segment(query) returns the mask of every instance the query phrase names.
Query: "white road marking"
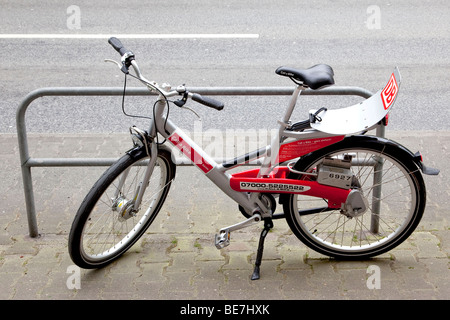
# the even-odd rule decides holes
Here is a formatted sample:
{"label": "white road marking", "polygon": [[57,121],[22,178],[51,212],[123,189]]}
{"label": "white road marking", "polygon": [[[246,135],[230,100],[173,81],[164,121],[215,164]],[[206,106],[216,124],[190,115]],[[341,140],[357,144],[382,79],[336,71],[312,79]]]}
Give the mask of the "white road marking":
{"label": "white road marking", "polygon": [[260,34],[0,34],[0,39],[107,39],[113,36],[118,38],[129,39],[258,39]]}

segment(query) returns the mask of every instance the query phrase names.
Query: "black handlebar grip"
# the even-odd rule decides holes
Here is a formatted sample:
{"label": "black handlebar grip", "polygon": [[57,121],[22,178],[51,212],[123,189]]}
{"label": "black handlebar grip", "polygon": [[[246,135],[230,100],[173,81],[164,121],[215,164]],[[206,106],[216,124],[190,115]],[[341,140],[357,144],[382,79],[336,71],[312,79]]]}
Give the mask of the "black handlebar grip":
{"label": "black handlebar grip", "polygon": [[114,37],[111,37],[108,41],[108,42],[116,51],[120,53],[121,57],[122,56],[127,52],[129,51],[123,45],[120,40]]}
{"label": "black handlebar grip", "polygon": [[215,109],[220,111],[221,110],[224,108],[224,103],[211,98],[201,96],[200,94],[195,93],[194,95],[193,93],[192,100],[193,100],[204,105]]}

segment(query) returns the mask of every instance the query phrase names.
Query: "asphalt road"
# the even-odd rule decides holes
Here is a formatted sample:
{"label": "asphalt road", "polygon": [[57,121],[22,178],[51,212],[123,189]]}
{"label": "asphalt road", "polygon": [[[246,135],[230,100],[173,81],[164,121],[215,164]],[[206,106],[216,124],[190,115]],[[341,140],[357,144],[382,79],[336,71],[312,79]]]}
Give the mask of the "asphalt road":
{"label": "asphalt road", "polygon": [[[258,38],[220,39],[122,39],[124,44],[135,52],[136,58],[147,77],[158,82],[166,82],[175,86],[184,83],[189,86],[291,86],[291,81],[275,74],[274,70],[281,65],[303,68],[319,63],[327,63],[334,68],[337,85],[359,86],[374,92],[385,85],[394,66],[399,66],[403,81],[398,98],[391,115],[389,130],[449,130],[450,122],[448,81],[450,70],[450,8],[446,1],[398,1],[392,2],[354,1],[204,1],[78,1],[75,10],[71,2],[35,1],[1,1],[0,20],[0,113],[0,133],[15,133],[15,112],[20,102],[27,93],[37,88],[67,86],[122,87],[124,77],[114,65],[102,62],[104,58],[120,58],[104,39],[1,38],[6,34],[253,34]],[[121,112],[121,98],[44,98],[33,103],[27,114],[28,132],[125,132],[132,123],[146,127],[146,122],[124,117]],[[273,128],[283,112],[289,97],[226,97],[224,110],[219,112],[191,104],[203,119],[203,129],[250,128]],[[294,116],[300,119],[306,118],[308,109],[326,105],[332,108],[350,105],[361,98],[318,98],[306,97]],[[153,101],[131,97],[126,100],[129,112],[148,115]],[[197,116],[172,107],[170,116],[182,127],[190,129]],[[128,86],[140,86],[135,81],[129,80]]]}

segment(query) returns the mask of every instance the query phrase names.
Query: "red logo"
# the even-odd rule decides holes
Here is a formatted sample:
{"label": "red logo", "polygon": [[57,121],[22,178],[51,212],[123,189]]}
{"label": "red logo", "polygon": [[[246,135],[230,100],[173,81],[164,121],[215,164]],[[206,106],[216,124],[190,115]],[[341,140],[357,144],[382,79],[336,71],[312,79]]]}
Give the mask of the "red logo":
{"label": "red logo", "polygon": [[209,163],[193,148],[184,140],[176,133],[174,133],[167,139],[170,141],[199,168],[205,173],[207,173],[213,169],[213,166]]}
{"label": "red logo", "polygon": [[393,103],[398,92],[398,86],[393,72],[388,83],[385,87],[381,93],[381,97],[383,104],[385,110],[389,109]]}

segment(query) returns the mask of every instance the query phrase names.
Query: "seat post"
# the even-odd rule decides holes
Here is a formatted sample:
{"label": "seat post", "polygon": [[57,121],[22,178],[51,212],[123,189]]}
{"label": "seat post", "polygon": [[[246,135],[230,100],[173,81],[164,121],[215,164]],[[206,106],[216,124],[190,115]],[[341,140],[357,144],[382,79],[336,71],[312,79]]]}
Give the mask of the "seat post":
{"label": "seat post", "polygon": [[279,137],[281,138],[282,137],[282,133],[285,129],[285,125],[288,124],[289,121],[297,102],[298,96],[302,93],[300,92],[304,90],[307,88],[301,85],[298,85],[295,89],[291,97],[291,99],[287,108],[285,112],[285,114],[282,120],[282,124],[280,124],[279,133]]}
{"label": "seat post", "polygon": [[270,148],[262,164],[257,177],[263,177],[268,175],[272,170],[272,166],[276,165],[280,145],[283,139],[283,135],[284,131],[288,125],[289,120],[295,107],[298,97],[302,90],[307,88],[299,84],[295,89],[292,95],[284,116],[281,122],[279,122],[279,129],[276,136],[273,137],[271,143]]}

